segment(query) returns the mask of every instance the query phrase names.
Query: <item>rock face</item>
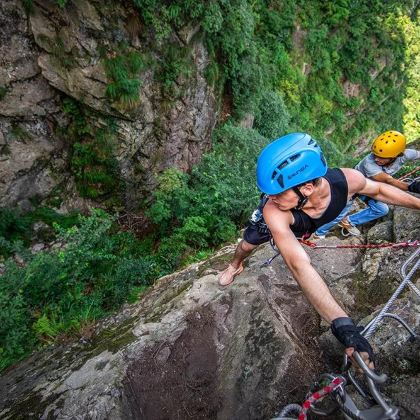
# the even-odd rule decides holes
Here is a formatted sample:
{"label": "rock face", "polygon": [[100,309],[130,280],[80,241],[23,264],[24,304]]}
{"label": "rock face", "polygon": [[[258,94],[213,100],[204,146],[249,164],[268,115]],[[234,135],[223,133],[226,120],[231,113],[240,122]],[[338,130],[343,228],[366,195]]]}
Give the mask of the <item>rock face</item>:
{"label": "rock face", "polygon": [[[159,280],[138,303],[126,307],[119,314],[100,323],[94,334],[84,336],[76,343],[57,346],[33,356],[8,370],[0,380],[0,417],[7,419],[30,418],[160,419],[164,418],[247,419],[264,419],[272,417],[283,406],[292,402],[302,403],[310,385],[320,372],[336,371],[340,365],[342,351],[331,334],[308,303],[279,256],[267,268],[260,265],[274,254],[269,245],[263,245],[250,257],[245,270],[229,288],[220,288],[217,284],[217,273],[231,257],[234,247],[227,247],[209,260]],[[338,249],[307,249],[314,265],[328,283],[333,293],[355,319],[364,318],[386,301],[398,285],[397,274],[404,260],[413,252],[413,248],[390,251],[385,248],[380,250]],[[380,370],[392,376],[384,391],[400,408],[403,419],[418,418],[419,382],[418,343],[408,343],[406,331],[391,322],[386,322],[372,338],[371,342],[379,356]],[[394,223],[387,221],[374,227],[368,234],[369,240],[376,242],[382,240],[373,232],[389,232],[398,239],[413,239],[420,229],[416,212],[398,209],[394,214]],[[401,316],[418,332],[419,297],[406,291],[395,304],[394,311]],[[361,241],[331,237],[319,243],[330,245]],[[369,264],[381,268],[368,269]],[[419,283],[419,275],[411,280]]]}
{"label": "rock face", "polygon": [[[318,365],[318,357],[310,347],[318,331],[318,318],[306,302],[301,292],[281,263],[261,270],[260,263],[271,255],[271,247],[265,247],[249,260],[248,268],[235,285],[227,290],[217,286],[216,270],[225,264],[217,258],[209,262],[194,265],[184,271],[161,279],[158,283],[139,304],[128,308],[116,318],[104,322],[96,337],[73,345],[52,350],[44,360],[45,355],[36,355],[1,379],[1,391],[11,391],[1,395],[1,417],[14,418],[24,412],[43,417],[118,418],[172,418],[190,416],[196,418],[264,418],[274,413],[278,404],[304,396],[304,387],[300,389],[300,383],[308,385]],[[30,406],[27,399],[28,395],[36,404]],[[42,361],[50,360],[39,370]]]}
{"label": "rock face", "polygon": [[[185,38],[177,41],[187,52],[190,69],[173,80],[176,92],[171,94],[162,91],[162,82],[156,79],[156,66],[147,64],[139,76],[141,82],[138,105],[124,110],[106,96],[106,89],[109,82],[104,67],[104,56],[116,54],[124,43],[128,51],[151,57],[149,61],[158,63],[162,58],[154,47],[150,35],[140,28],[131,29],[130,22],[137,13],[126,4],[113,2],[112,7],[99,1],[69,1],[65,9],[59,8],[54,0],[34,0],[32,13],[27,17],[19,0],[4,0],[0,11],[1,37],[0,87],[4,93],[0,98],[0,205],[16,205],[32,197],[45,197],[59,184],[70,178],[65,160],[69,139],[58,134],[56,128],[66,126],[66,119],[62,111],[63,94],[74,98],[84,105],[96,111],[103,117],[112,117],[117,125],[118,136],[116,151],[121,179],[126,185],[126,207],[135,206],[156,184],[156,175],[166,168],[175,167],[185,171],[198,162],[203,152],[210,147],[210,136],[217,118],[216,99],[204,76],[208,60],[208,54],[201,41],[194,38],[195,28],[185,28]],[[68,190],[74,189],[71,181],[65,185]]]}
{"label": "rock face", "polygon": [[0,12],[0,86],[5,94],[0,100],[0,206],[13,205],[17,203],[23,204],[28,198],[47,194],[58,181],[59,176],[53,174],[53,168],[58,166],[56,174],[62,169],[61,162],[57,160],[53,165],[51,158],[62,149],[62,144],[54,135],[52,131],[54,116],[58,109],[57,93],[42,75],[37,62],[39,51],[27,28],[27,19],[19,1],[4,0]]}

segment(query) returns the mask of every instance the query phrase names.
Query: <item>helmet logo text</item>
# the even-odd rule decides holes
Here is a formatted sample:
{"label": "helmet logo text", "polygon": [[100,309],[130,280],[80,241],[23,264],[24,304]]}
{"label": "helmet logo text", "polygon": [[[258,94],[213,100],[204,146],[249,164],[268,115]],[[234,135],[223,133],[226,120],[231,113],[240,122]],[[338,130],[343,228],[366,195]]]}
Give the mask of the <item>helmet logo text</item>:
{"label": "helmet logo text", "polygon": [[288,176],[289,181],[291,179],[302,172],[307,168],[308,168],[308,164],[306,164],[300,168],[296,171],[289,175]]}

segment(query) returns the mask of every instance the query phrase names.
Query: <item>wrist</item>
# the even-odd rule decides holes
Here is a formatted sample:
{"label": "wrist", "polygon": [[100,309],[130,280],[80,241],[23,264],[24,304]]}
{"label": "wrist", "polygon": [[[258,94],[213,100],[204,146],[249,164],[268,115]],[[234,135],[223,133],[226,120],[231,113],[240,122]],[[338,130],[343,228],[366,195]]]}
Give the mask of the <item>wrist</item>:
{"label": "wrist", "polygon": [[331,323],[331,328],[332,330],[336,330],[341,327],[346,326],[355,326],[354,321],[349,317],[337,317],[339,318],[335,318]]}

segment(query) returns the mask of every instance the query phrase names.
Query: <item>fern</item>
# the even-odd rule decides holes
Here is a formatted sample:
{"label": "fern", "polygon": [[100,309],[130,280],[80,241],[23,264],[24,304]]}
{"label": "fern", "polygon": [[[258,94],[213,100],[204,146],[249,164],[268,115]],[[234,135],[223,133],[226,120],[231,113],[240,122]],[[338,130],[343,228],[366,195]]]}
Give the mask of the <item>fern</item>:
{"label": "fern", "polygon": [[141,80],[138,79],[138,74],[144,65],[142,58],[138,53],[131,51],[119,55],[115,54],[110,58],[105,58],[104,63],[107,76],[109,80],[106,90],[106,95],[122,110],[129,110],[138,105],[139,99],[139,90],[141,86]]}

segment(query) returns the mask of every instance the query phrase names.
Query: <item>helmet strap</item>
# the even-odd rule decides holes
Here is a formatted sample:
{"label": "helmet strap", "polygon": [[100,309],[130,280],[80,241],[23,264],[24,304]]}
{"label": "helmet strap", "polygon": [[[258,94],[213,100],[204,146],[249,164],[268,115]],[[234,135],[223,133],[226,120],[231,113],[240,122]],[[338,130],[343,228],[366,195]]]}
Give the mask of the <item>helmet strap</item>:
{"label": "helmet strap", "polygon": [[302,194],[302,193],[298,188],[297,186],[296,186],[292,188],[293,190],[297,195],[299,199],[298,201],[298,205],[294,208],[298,210],[299,210],[303,208],[307,202],[308,201],[308,197]]}

